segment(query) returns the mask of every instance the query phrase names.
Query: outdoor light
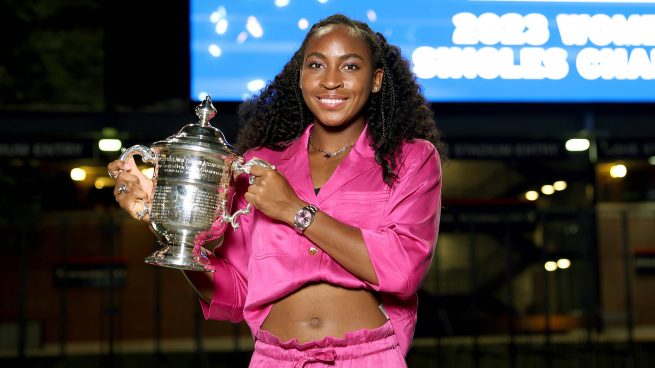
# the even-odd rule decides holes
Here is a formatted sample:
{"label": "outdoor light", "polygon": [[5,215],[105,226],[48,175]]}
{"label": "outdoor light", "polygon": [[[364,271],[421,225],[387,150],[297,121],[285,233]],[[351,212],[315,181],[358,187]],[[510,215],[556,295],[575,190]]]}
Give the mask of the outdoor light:
{"label": "outdoor light", "polygon": [[612,178],[621,178],[625,177],[627,173],[627,169],[625,165],[621,164],[616,164],[618,165],[614,165],[610,168],[609,173]]}
{"label": "outdoor light", "polygon": [[588,139],[580,138],[573,138],[575,139],[570,139],[566,141],[565,146],[567,151],[575,152],[584,151],[590,148],[590,143]]}
{"label": "outdoor light", "polygon": [[100,139],[98,142],[98,146],[101,151],[108,152],[114,152],[119,151],[122,146],[122,144],[121,140],[117,139]]}
{"label": "outdoor light", "polygon": [[84,181],[87,175],[85,170],[81,168],[73,168],[70,172],[70,176],[72,180],[77,181]]}
{"label": "outdoor light", "polygon": [[154,168],[150,167],[151,168],[146,168],[141,170],[141,171],[145,177],[146,176],[149,180],[150,178],[151,180],[154,175]]}
{"label": "outdoor light", "polygon": [[114,180],[108,177],[97,177],[95,181],[94,185],[96,189],[102,189],[106,187],[113,187],[114,185]]}
{"label": "outdoor light", "polygon": [[570,267],[571,266],[571,262],[569,259],[563,258],[561,259],[559,259],[556,264],[558,268],[562,269],[566,269]]}
{"label": "outdoor light", "polygon": [[554,261],[547,261],[544,266],[545,270],[549,272],[555,271],[558,267],[556,262]]}
{"label": "outdoor light", "polygon": [[557,191],[562,191],[566,189],[567,187],[567,182],[565,181],[557,181],[553,184],[553,188]]}
{"label": "outdoor light", "polygon": [[553,185],[543,185],[541,188],[541,192],[545,195],[550,195],[554,193],[555,191]]}
{"label": "outdoor light", "polygon": [[529,191],[525,193],[525,198],[530,201],[534,201],[538,199],[539,197],[539,195],[537,191]]}

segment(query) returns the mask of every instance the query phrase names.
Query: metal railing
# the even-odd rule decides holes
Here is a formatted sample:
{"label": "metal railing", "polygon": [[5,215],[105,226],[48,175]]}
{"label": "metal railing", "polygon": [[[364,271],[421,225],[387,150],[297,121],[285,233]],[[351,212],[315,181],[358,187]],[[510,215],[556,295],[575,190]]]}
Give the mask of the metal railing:
{"label": "metal railing", "polygon": [[[638,234],[643,243],[635,244],[633,239],[635,218],[644,218],[655,229],[655,208],[601,207],[597,209],[537,209],[531,223],[511,221],[512,217],[501,213],[501,221],[492,224],[478,221],[452,221],[442,227],[441,239],[447,244],[449,235],[455,237],[468,267],[448,267],[449,247],[438,247],[434,265],[420,297],[419,323],[413,349],[407,358],[411,367],[561,367],[591,365],[595,367],[645,367],[655,356],[648,348],[655,338],[635,315],[637,296],[635,292],[635,248],[655,248],[655,236]],[[9,236],[2,258],[9,263],[5,280],[17,280],[16,285],[3,285],[3,290],[18,289],[18,298],[3,298],[4,326],[17,326],[15,330],[5,328],[0,361],[26,361],[47,357],[70,363],[87,356],[95,356],[111,366],[121,366],[130,355],[145,355],[156,364],[164,362],[169,354],[184,354],[198,366],[206,367],[219,353],[242,361],[251,348],[248,329],[236,324],[212,332],[192,297],[179,299],[179,303],[188,303],[193,319],[191,333],[176,334],[166,330],[164,311],[169,294],[182,292],[165,286],[168,271],[152,267],[152,283],[147,286],[151,311],[127,310],[121,307],[130,296],[131,278],[114,272],[127,257],[128,272],[132,272],[130,259],[141,251],[144,258],[155,246],[154,237],[143,227],[139,228],[118,211],[89,211],[47,214],[28,221],[20,217],[5,223]],[[56,295],[57,302],[34,299],[34,277],[55,273],[38,267],[56,267],[65,269],[79,261],[78,254],[97,254],[105,261],[99,269],[106,278],[104,287],[87,289],[102,297],[102,309],[97,315],[97,333],[86,341],[72,338],[72,327],[83,321],[71,312],[80,310],[76,296],[81,295],[77,285],[64,283],[44,294]],[[603,248],[618,247],[622,256],[622,272],[611,276],[621,280],[623,305],[618,323],[608,323],[602,300]],[[621,233],[618,243],[601,238],[605,232],[597,230],[599,215],[602,220],[610,217]],[[131,338],[125,331],[125,325],[150,318],[151,332],[147,337]],[[545,270],[544,263],[559,257],[568,257],[572,263],[571,268],[550,272]],[[41,322],[41,337],[34,338],[33,324],[43,319],[43,303],[50,304],[48,313],[57,323]],[[125,231],[140,234],[139,239],[152,239],[150,244],[134,246]],[[39,257],[57,257],[49,262],[39,261]],[[532,280],[532,291],[525,288],[526,280]]]}

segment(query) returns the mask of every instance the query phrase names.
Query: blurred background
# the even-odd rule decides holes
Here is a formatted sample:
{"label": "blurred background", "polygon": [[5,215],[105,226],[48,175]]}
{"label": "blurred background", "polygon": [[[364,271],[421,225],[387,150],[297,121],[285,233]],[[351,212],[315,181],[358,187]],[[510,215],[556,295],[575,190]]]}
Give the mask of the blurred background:
{"label": "blurred background", "polygon": [[420,292],[419,322],[408,360],[409,367],[649,367],[655,365],[655,296],[655,39],[655,3],[651,1],[412,1],[396,2],[319,0],[297,1],[91,1],[69,0],[29,1],[5,0],[0,5],[0,195],[0,365],[26,367],[186,367],[246,367],[253,343],[246,325],[203,320],[197,300],[178,271],[145,265],[142,260],[158,247],[148,227],[127,217],[113,201],[113,181],[107,177],[106,164],[118,157],[120,147],[156,142],[175,133],[185,124],[197,121],[192,109],[209,93],[219,113],[211,122],[233,142],[240,125],[235,113],[240,99],[262,87],[289,58],[312,23],[337,11],[367,22],[404,51],[425,91],[449,148],[444,168],[443,210],[436,258]]}

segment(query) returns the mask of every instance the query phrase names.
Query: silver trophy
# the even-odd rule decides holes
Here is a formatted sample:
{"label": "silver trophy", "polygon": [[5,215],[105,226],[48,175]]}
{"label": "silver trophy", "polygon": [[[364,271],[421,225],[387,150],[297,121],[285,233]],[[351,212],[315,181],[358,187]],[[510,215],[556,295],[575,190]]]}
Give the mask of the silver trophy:
{"label": "silver trophy", "polygon": [[238,229],[237,217],[251,212],[251,204],[229,215],[235,191],[235,182],[238,175],[249,174],[252,165],[274,168],[270,163],[254,158],[246,162],[227,141],[220,130],[210,125],[209,120],[217,113],[208,95],[205,100],[194,109],[200,121],[185,126],[176,134],[164,140],[153,143],[151,147],[136,145],[123,150],[120,159],[124,161],[136,154],[142,155],[142,162],[154,164],[152,203],[143,202],[144,209],[139,215],[150,214],[150,228],[157,237],[160,248],[144,260],[146,263],[160,266],[199,271],[214,271],[201,243],[210,233],[222,232],[228,224]]}

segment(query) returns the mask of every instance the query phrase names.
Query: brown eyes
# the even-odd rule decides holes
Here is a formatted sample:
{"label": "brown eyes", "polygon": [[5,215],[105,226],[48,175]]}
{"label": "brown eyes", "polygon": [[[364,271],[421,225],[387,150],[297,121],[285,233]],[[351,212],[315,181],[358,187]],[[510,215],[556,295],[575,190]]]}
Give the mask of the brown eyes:
{"label": "brown eyes", "polygon": [[[359,65],[355,64],[346,64],[341,67],[341,69],[348,71],[355,71],[360,69]],[[316,62],[309,62],[307,65],[308,68],[313,69],[318,69],[325,68],[325,67],[322,63]]]}

